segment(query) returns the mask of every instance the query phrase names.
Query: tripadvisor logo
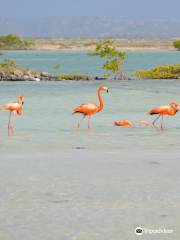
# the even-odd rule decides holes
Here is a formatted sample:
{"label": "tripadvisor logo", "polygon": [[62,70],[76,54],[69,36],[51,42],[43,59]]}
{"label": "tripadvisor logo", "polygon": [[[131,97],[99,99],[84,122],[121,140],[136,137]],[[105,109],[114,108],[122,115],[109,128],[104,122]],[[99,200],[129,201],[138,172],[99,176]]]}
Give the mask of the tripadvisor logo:
{"label": "tripadvisor logo", "polygon": [[135,232],[136,235],[151,234],[170,234],[174,232],[174,230],[172,229],[161,228],[155,229],[144,228],[140,227],[136,227]]}
{"label": "tripadvisor logo", "polygon": [[139,227],[138,226],[135,230],[135,234],[138,235],[142,235],[143,233],[143,228]]}

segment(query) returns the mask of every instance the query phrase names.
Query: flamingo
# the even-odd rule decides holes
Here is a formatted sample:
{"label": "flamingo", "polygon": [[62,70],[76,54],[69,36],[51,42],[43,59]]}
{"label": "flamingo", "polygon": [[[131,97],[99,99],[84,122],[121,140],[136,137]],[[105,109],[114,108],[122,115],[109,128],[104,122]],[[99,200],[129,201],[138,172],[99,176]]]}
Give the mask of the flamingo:
{"label": "flamingo", "polygon": [[4,106],[0,108],[0,110],[8,110],[10,113],[8,124],[8,134],[9,136],[13,135],[13,131],[12,118],[12,113],[14,113],[14,115],[21,115],[23,114],[23,110],[22,107],[24,103],[24,97],[22,96],[18,96],[18,102],[13,102],[9,103]]}
{"label": "flamingo", "polygon": [[172,102],[170,105],[157,107],[152,109],[148,112],[148,114],[153,115],[159,114],[158,115],[158,117],[154,120],[152,124],[153,124],[154,127],[156,122],[161,116],[161,129],[163,129],[163,116],[165,115],[174,116],[179,110],[179,104],[176,102]]}
{"label": "flamingo", "polygon": [[133,127],[133,123],[131,121],[127,120],[123,120],[119,121],[115,121],[114,124],[117,126],[122,126],[129,127]]}
{"label": "flamingo", "polygon": [[89,117],[88,122],[88,128],[90,128],[90,119],[92,115],[97,113],[101,111],[102,110],[104,105],[103,102],[101,94],[101,91],[105,91],[108,92],[108,88],[105,86],[100,86],[98,89],[98,94],[99,104],[98,106],[95,102],[91,102],[82,104],[74,109],[72,114],[74,114],[79,113],[83,115],[82,119],[79,121],[81,122],[79,122],[77,127],[80,128],[80,125],[87,115]]}

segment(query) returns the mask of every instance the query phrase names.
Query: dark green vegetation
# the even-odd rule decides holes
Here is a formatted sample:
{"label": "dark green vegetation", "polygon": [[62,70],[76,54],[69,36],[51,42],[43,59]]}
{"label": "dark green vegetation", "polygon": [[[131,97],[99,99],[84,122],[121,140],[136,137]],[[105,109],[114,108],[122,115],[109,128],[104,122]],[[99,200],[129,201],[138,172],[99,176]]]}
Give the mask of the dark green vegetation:
{"label": "dark green vegetation", "polygon": [[178,50],[180,50],[180,38],[179,40],[175,40],[173,43],[173,46]]}
{"label": "dark green vegetation", "polygon": [[74,74],[61,74],[57,76],[57,79],[60,80],[88,80],[92,79],[92,78],[86,75]]}
{"label": "dark green vegetation", "polygon": [[22,38],[19,36],[11,34],[8,35],[0,36],[0,50],[25,50],[30,49],[33,45],[34,47],[35,41],[33,40],[26,40]]}
{"label": "dark green vegetation", "polygon": [[48,73],[37,71],[32,70],[28,68],[17,66],[15,61],[14,61],[10,59],[5,59],[3,63],[0,64],[0,81],[20,81],[41,79],[46,80],[50,80],[51,76]]}
{"label": "dark green vegetation", "polygon": [[121,76],[122,74],[122,64],[124,60],[126,55],[125,52],[119,51],[115,45],[114,46],[114,41],[110,40],[103,40],[103,41],[96,45],[96,48],[94,52],[90,53],[91,56],[98,56],[102,58],[105,58],[105,62],[103,66],[103,69],[107,71],[105,75],[108,76],[112,75],[113,74],[117,76],[120,74]]}
{"label": "dark green vegetation", "polygon": [[175,64],[177,65],[166,65],[158,66],[148,70],[141,70],[136,72],[135,75],[136,77],[144,79],[179,79],[180,77],[180,64]]}

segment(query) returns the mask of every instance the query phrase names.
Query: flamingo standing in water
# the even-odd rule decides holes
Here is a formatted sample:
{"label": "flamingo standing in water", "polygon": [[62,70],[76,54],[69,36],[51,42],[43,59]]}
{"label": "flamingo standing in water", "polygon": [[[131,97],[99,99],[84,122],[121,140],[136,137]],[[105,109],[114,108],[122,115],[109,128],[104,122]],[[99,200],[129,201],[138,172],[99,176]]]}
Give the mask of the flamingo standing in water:
{"label": "flamingo standing in water", "polygon": [[88,128],[90,128],[90,121],[91,115],[95,114],[101,111],[102,110],[104,105],[103,104],[102,96],[101,95],[101,91],[107,91],[108,93],[108,88],[105,86],[100,86],[98,89],[98,96],[99,100],[99,104],[98,106],[95,102],[91,102],[82,104],[74,109],[72,114],[74,114],[79,113],[83,115],[83,117],[78,124],[78,128],[79,128],[81,123],[87,115],[88,117],[89,115],[88,124]]}
{"label": "flamingo standing in water", "polygon": [[164,115],[168,115],[172,116],[176,114],[179,110],[179,104],[176,102],[172,102],[170,105],[166,106],[162,106],[151,109],[148,113],[148,114],[153,115],[159,114],[158,115],[158,117],[154,120],[152,124],[153,124],[154,127],[156,122],[161,116],[161,129],[163,129],[163,117]]}
{"label": "flamingo standing in water", "polygon": [[6,110],[10,111],[10,114],[8,124],[8,134],[9,136],[13,135],[13,131],[12,118],[12,113],[14,113],[14,115],[21,115],[23,114],[23,110],[22,107],[24,103],[24,97],[22,96],[18,96],[18,102],[13,102],[9,103],[4,106],[0,108],[0,110]]}

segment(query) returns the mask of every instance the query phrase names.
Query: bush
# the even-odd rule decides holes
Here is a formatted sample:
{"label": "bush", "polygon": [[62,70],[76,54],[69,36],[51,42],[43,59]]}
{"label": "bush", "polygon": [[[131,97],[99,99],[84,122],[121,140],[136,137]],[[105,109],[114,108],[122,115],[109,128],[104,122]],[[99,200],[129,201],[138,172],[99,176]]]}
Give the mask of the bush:
{"label": "bush", "polygon": [[61,74],[57,76],[58,80],[89,80],[90,79],[89,76],[76,74]]}
{"label": "bush", "polygon": [[0,36],[0,49],[3,50],[24,50],[28,49],[28,48],[33,46],[35,42],[32,40],[26,40],[22,38],[19,36],[11,34],[3,36]]}
{"label": "bush", "polygon": [[143,79],[176,79],[180,78],[180,64],[175,64],[177,65],[168,65],[158,66],[154,68],[147,70],[141,70],[136,72],[135,75],[136,76]]}
{"label": "bush", "polygon": [[180,50],[180,40],[176,40],[173,42],[173,46],[178,50]]}

